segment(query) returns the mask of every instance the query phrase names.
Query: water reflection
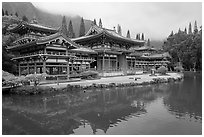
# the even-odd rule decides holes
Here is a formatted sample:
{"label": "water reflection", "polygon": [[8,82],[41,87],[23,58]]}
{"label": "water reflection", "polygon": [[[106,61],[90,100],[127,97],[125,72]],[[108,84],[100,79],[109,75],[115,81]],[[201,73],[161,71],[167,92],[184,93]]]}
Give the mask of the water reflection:
{"label": "water reflection", "polygon": [[184,118],[187,116],[191,118],[193,117],[195,120],[200,119],[198,120],[202,120],[202,79],[201,75],[198,74],[192,75],[187,74],[186,78],[185,76],[185,81],[178,83],[174,84],[173,86],[169,86],[168,90],[169,96],[165,97],[164,100],[164,104],[167,106],[168,110],[178,118]]}
{"label": "water reflection", "polygon": [[[18,96],[14,95],[10,96],[4,96],[2,99],[3,115],[2,119],[3,125],[2,130],[4,134],[75,134],[75,130],[82,126],[90,125],[93,134],[96,134],[98,129],[102,130],[105,134],[109,129],[113,127],[117,128],[118,124],[124,121],[129,122],[130,119],[139,117],[143,117],[151,113],[147,106],[150,105],[159,98],[163,98],[163,102],[170,113],[173,115],[181,117],[185,114],[189,114],[190,117],[197,118],[201,121],[201,85],[197,81],[197,76],[195,82],[191,83],[193,79],[188,79],[183,82],[178,83],[164,84],[140,87],[116,88],[101,90],[96,90],[84,92],[79,92],[71,94],[69,93],[47,95],[41,96],[42,95],[32,96]],[[188,85],[193,85],[193,88],[185,87]]]}

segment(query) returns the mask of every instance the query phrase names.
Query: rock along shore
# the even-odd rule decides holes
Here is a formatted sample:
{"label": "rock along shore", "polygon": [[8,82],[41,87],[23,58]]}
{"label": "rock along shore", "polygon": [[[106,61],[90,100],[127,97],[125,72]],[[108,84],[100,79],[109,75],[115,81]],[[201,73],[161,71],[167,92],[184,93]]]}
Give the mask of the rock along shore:
{"label": "rock along shore", "polygon": [[10,93],[17,94],[28,94],[28,95],[44,93],[63,92],[68,92],[79,91],[83,90],[84,91],[86,90],[100,88],[100,89],[105,88],[122,87],[135,86],[144,85],[155,84],[171,82],[178,81],[182,80],[184,76],[182,73],[167,73],[167,75],[161,75],[157,74],[153,76],[152,76],[149,74],[135,75],[123,76],[113,77],[109,77],[93,80],[85,80],[74,82],[61,83],[57,84],[58,83],[52,84],[46,84],[35,87],[33,86],[25,86],[12,89]]}

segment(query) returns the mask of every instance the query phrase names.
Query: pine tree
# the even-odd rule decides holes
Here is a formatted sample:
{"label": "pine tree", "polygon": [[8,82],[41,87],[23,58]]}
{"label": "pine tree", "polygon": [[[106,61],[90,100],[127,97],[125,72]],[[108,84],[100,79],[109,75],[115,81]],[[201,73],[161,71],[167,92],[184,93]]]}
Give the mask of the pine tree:
{"label": "pine tree", "polygon": [[23,21],[28,22],[28,18],[24,15],[22,18]]}
{"label": "pine tree", "polygon": [[138,40],[140,40],[140,34],[138,34]]}
{"label": "pine tree", "polygon": [[181,33],[181,31],[179,27],[178,33]]}
{"label": "pine tree", "polygon": [[2,8],[2,16],[6,15],[4,14],[4,10]]}
{"label": "pine tree", "polygon": [[142,33],[141,39],[144,40],[144,34]]}
{"label": "pine tree", "polygon": [[73,31],[72,21],[70,19],[68,30],[68,35],[70,38],[74,38],[75,36],[74,29]]}
{"label": "pine tree", "polygon": [[185,26],[185,28],[184,33],[187,34],[187,30]]}
{"label": "pine tree", "polygon": [[138,34],[136,34],[136,39],[138,39]]}
{"label": "pine tree", "polygon": [[8,15],[8,11],[6,9],[5,14],[7,17]]}
{"label": "pine tree", "polygon": [[198,32],[197,26],[197,22],[195,20],[194,27],[194,34],[197,34]]}
{"label": "pine tree", "polygon": [[62,25],[60,29],[60,32],[64,34],[68,37],[67,24],[65,16],[63,16],[62,23]]}
{"label": "pine tree", "polygon": [[122,35],[122,32],[121,27],[118,23],[117,30],[118,34],[121,35]]}
{"label": "pine tree", "polygon": [[18,17],[18,13],[17,12],[15,13],[16,17]]}
{"label": "pine tree", "polygon": [[103,28],[102,27],[102,21],[100,17],[99,23],[99,27]]}
{"label": "pine tree", "polygon": [[130,31],[128,29],[127,34],[127,36],[125,37],[130,38]]}
{"label": "pine tree", "polygon": [[12,12],[10,15],[13,16]]}
{"label": "pine tree", "polygon": [[148,39],[147,44],[148,47],[150,47],[150,39]]}
{"label": "pine tree", "polygon": [[168,36],[170,37],[174,35],[173,30],[172,30],[170,35]]}
{"label": "pine tree", "polygon": [[85,27],[84,20],[85,19],[81,18],[81,21],[79,33],[79,37],[86,35],[85,34]]}
{"label": "pine tree", "polygon": [[96,19],[94,19],[93,24],[96,25],[98,25],[96,23]]}
{"label": "pine tree", "polygon": [[190,24],[189,22],[189,27],[188,34],[192,34],[191,22]]}

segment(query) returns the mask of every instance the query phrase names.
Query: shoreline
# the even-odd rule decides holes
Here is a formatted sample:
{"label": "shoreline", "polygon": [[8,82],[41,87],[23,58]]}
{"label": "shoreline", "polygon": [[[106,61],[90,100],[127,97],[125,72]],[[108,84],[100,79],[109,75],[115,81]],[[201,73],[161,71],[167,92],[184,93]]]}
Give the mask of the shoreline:
{"label": "shoreline", "polygon": [[105,88],[122,87],[136,86],[147,85],[155,84],[172,82],[181,80],[185,77],[183,73],[177,73],[173,72],[175,73],[167,73],[167,75],[163,75],[157,74],[155,76],[151,76],[151,74],[131,75],[126,76],[108,77],[104,77],[100,79],[88,80],[84,80],[72,82],[68,82],[62,83],[57,84],[57,82],[54,84],[45,84],[34,87],[35,86],[23,86],[12,89],[8,92],[4,94],[13,94],[26,95],[45,94],[57,93],[70,92],[77,91],[75,92],[82,91],[83,91],[100,88],[99,89]]}
{"label": "shoreline", "polygon": [[177,73],[173,72],[175,73],[167,73],[167,75],[163,75],[157,74],[155,76],[151,76],[151,74],[132,75],[125,76],[109,77],[104,77],[100,79],[88,80],[84,80],[73,82],[58,83],[60,84],[58,85],[57,83],[53,84],[44,84],[39,86],[47,86],[52,87],[57,89],[59,88],[63,88],[68,86],[66,85],[73,86],[79,86],[83,88],[91,86],[94,84],[95,85],[107,85],[115,83],[116,86],[122,84],[131,84],[140,85],[145,82],[152,84],[155,83],[162,83],[170,81],[175,81],[183,79],[183,73]]}

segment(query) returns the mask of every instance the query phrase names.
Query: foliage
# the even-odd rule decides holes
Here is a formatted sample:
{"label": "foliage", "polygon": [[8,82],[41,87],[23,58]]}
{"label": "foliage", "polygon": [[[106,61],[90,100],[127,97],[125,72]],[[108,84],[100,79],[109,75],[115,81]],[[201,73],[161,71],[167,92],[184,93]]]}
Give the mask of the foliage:
{"label": "foliage", "polygon": [[[168,51],[172,57],[171,63],[175,66],[176,66],[178,62],[180,62],[185,70],[202,70],[202,31],[201,29],[198,33],[197,30],[194,30],[194,33],[192,33],[191,28],[191,22],[189,25],[189,31],[188,35],[185,31],[181,31],[177,33],[169,35],[169,36],[165,42],[164,41],[163,49],[164,51]],[[196,23],[194,28],[197,29],[196,25]]]}
{"label": "foliage", "polygon": [[144,40],[144,34],[142,32],[141,40]]}
{"label": "foliage", "polygon": [[16,17],[18,17],[18,13],[17,12],[15,13]]}
{"label": "foliage", "polygon": [[28,22],[28,18],[24,15],[22,18],[23,21]]}
{"label": "foliage", "polygon": [[167,73],[167,68],[163,66],[162,66],[160,67],[159,67],[157,71],[159,71],[157,72],[161,74],[164,75]]}
{"label": "foliage", "polygon": [[81,21],[79,33],[79,37],[86,35],[85,34],[85,27],[84,20],[85,19],[81,18]]}
{"label": "foliage", "polygon": [[128,29],[127,34],[127,36],[125,37],[130,38],[130,31]]}
{"label": "foliage", "polygon": [[41,73],[43,74],[29,74],[25,76],[25,80],[26,79],[30,81],[33,81],[35,86],[37,86],[40,82],[41,81],[45,79],[47,75],[46,73]]}
{"label": "foliage", "polygon": [[9,15],[7,9],[5,12],[5,15],[9,16],[7,15]]}
{"label": "foliage", "polygon": [[15,56],[11,54],[5,49],[9,46],[10,46],[13,41],[16,41],[14,40],[18,37],[15,35],[10,34],[6,34],[7,32],[6,27],[7,29],[7,25],[5,28],[2,28],[2,35],[3,33],[2,38],[2,70],[7,71],[11,73],[16,74],[17,72],[17,66],[16,66],[14,61],[11,60],[12,56],[13,57]]}
{"label": "foliage", "polygon": [[68,37],[67,23],[66,20],[65,16],[63,16],[62,23],[62,25],[60,31]]}
{"label": "foliage", "polygon": [[81,73],[82,80],[83,79],[96,78],[100,75],[99,74],[97,71],[85,71]]}
{"label": "foliage", "polygon": [[2,16],[6,15],[5,14],[3,8],[2,11]]}
{"label": "foliage", "polygon": [[75,38],[75,35],[72,24],[72,21],[70,19],[68,30],[68,37],[73,38]]}
{"label": "foliage", "polygon": [[120,25],[118,23],[117,30],[119,35],[122,35],[122,30]]}
{"label": "foliage", "polygon": [[96,25],[98,25],[96,23],[96,19],[94,19],[93,24]]}

